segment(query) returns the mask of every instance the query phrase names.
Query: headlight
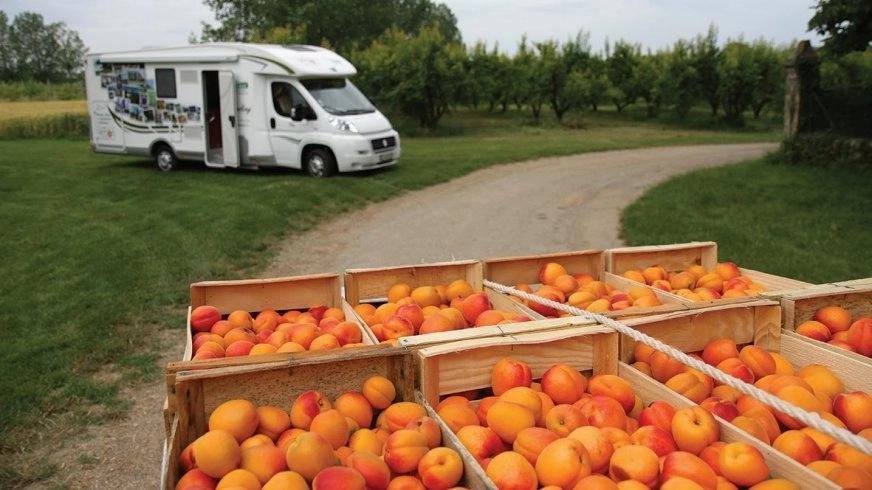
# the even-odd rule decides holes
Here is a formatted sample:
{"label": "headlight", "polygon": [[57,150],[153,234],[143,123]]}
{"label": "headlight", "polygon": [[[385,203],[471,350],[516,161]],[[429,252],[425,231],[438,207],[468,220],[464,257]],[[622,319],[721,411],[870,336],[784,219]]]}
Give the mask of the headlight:
{"label": "headlight", "polygon": [[358,133],[357,128],[351,122],[338,118],[332,117],[328,120],[332,126],[338,130],[343,132]]}

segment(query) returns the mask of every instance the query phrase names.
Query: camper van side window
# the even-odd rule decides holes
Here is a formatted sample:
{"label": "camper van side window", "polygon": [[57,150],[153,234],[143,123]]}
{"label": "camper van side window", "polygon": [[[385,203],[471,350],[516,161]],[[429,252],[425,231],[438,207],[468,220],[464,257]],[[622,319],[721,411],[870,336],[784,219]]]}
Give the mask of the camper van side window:
{"label": "camper van side window", "polygon": [[156,87],[156,94],[158,98],[177,98],[175,70],[170,68],[171,69],[155,69]]}

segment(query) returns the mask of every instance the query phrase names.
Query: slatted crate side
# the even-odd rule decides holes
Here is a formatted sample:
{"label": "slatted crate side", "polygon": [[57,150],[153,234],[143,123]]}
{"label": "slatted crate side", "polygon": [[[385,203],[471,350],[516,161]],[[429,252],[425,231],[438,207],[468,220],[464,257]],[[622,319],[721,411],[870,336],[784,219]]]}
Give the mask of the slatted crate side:
{"label": "slatted crate side", "polygon": [[780,353],[788,359],[797,370],[809,364],[823,364],[830,368],[843,382],[847,391],[861,390],[872,393],[872,363],[869,358],[857,354],[825,343],[809,339],[791,331],[783,330],[781,334],[781,348]]}
{"label": "slatted crate side", "polygon": [[219,404],[231,399],[240,398],[248,399],[258,406],[273,405],[289,409],[298,395],[310,389],[316,389],[333,400],[345,391],[353,390],[360,391],[364,381],[370,376],[381,375],[391,380],[396,386],[399,400],[415,400],[414,367],[408,351],[400,348],[387,348],[377,350],[359,350],[355,352],[333,352],[328,355],[315,356],[307,355],[291,361],[247,366],[243,369],[221,368],[206,370],[182,371],[175,373],[177,408],[168,436],[163,478],[170,486],[163,486],[168,490],[173,489],[180,473],[178,460],[181,450],[207,430],[208,416]]}
{"label": "slatted crate side", "polygon": [[[757,300],[752,302],[713,306],[708,308],[630,319],[622,321],[627,326],[687,353],[701,351],[708,342],[717,338],[731,338],[739,344],[751,343],[775,351],[779,350],[781,331],[781,307],[777,302],[765,300]],[[622,362],[632,362],[634,348],[637,342],[629,336],[621,334],[619,358]]]}
{"label": "slatted crate side", "polygon": [[[781,452],[753,437],[737,427],[716,416],[720,431],[720,439],[727,442],[744,441],[756,447],[763,455],[770,469],[770,475],[774,478],[783,478],[796,482],[804,489],[834,489],[839,487],[821,475],[807,468]],[[622,362],[618,365],[618,374],[633,386],[646,405],[654,400],[665,400],[677,408],[696,405],[692,401],[670,389],[636,369]]]}
{"label": "slatted crate side", "polygon": [[590,371],[594,373],[616,373],[618,340],[617,333],[609,328],[596,325],[533,333],[525,333],[509,336],[465,340],[440,344],[416,350],[415,357],[418,364],[417,377],[420,389],[426,401],[435,406],[443,395],[490,387],[493,365],[506,356],[527,363],[531,368],[534,380],[540,378],[546,369],[558,362],[566,363],[581,371]]}
{"label": "slatted crate side", "polygon": [[659,265],[668,270],[681,270],[693,265],[701,265],[709,269],[713,268],[718,262],[717,243],[708,241],[706,242],[693,242],[678,244],[612,248],[605,251],[605,270],[614,274],[619,275],[628,270],[642,270],[649,266]]}
{"label": "slatted crate side", "polygon": [[776,295],[785,294],[794,290],[802,290],[815,286],[807,282],[768,273],[740,267],[739,269],[741,274],[750,278],[755,282],[764,287],[764,291],[768,291],[772,295]]}
{"label": "slatted crate side", "polygon": [[839,281],[832,284],[839,286],[850,288],[856,288],[861,289],[872,286],[872,277],[867,278],[860,278],[851,280]]}
{"label": "slatted crate side", "polygon": [[509,286],[520,284],[540,284],[539,272],[543,265],[550,262],[556,262],[562,265],[569,274],[589,274],[595,279],[600,280],[604,271],[604,255],[602,249],[590,249],[573,252],[553,253],[492,258],[482,260],[484,273],[484,277],[494,282]]}
{"label": "slatted crate side", "polygon": [[466,279],[475,290],[482,290],[483,269],[481,262],[476,260],[464,260],[460,261],[378,268],[348,269],[344,275],[345,299],[353,306],[362,302],[384,301],[389,288],[398,283],[406,283],[412,287],[423,286],[447,285],[457,279]]}
{"label": "slatted crate side", "polygon": [[439,344],[449,343],[464,340],[485,339],[491,337],[510,337],[520,334],[551,331],[598,325],[596,321],[579,316],[573,316],[503,324],[491,326],[470,328],[460,331],[437,332],[429,334],[404,337],[399,339],[399,345],[410,350],[420,349]]}
{"label": "slatted crate side", "polygon": [[795,291],[780,298],[784,312],[783,321],[783,327],[788,330],[794,331],[798,325],[808,320],[812,320],[816,311],[822,307],[832,305],[840,306],[850,312],[853,318],[864,316],[872,316],[872,284],[849,287],[835,285],[818,287],[800,291]]}
{"label": "slatted crate side", "polygon": [[475,458],[450,428],[443,418],[438,415],[435,408],[425,399],[420,391],[416,390],[415,395],[415,400],[424,406],[429,416],[434,419],[441,429],[442,435],[442,444],[455,450],[460,455],[464,465],[464,477],[460,485],[469,490],[499,490],[486,474],[484,469],[477,462]]}
{"label": "slatted crate side", "polygon": [[341,304],[341,276],[335,272],[300,276],[262,279],[252,279],[225,281],[209,281],[197,282],[190,285],[190,306],[195,307],[207,304],[217,307],[224,315],[236,310],[243,310],[251,312],[257,312],[268,309],[281,310],[301,309],[320,304],[335,306]]}

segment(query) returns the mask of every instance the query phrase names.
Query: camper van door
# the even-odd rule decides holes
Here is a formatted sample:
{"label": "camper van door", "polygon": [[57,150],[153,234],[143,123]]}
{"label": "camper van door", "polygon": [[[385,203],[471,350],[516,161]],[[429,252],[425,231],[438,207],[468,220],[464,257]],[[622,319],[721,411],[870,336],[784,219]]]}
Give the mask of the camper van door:
{"label": "camper van door", "polygon": [[239,154],[236,85],[232,71],[221,71],[217,72],[217,88],[206,83],[206,90],[218,90],[219,110],[213,117],[220,117],[220,147],[213,142],[209,146],[207,153],[207,162],[222,165],[226,167],[239,167],[240,159]]}
{"label": "camper van door", "polygon": [[300,145],[305,134],[313,132],[313,122],[307,119],[297,120],[292,119],[292,115],[301,109],[304,114],[308,112],[309,104],[299,90],[286,79],[277,79],[270,82],[270,98],[267,111],[269,115],[270,140],[277,164],[297,168],[301,168],[300,153]]}

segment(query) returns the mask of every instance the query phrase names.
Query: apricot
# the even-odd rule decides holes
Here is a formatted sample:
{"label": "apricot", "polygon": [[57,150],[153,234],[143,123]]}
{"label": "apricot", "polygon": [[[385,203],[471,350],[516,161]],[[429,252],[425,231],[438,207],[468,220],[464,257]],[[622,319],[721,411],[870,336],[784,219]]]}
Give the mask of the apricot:
{"label": "apricot", "polygon": [[617,482],[628,480],[636,480],[651,488],[655,487],[659,480],[660,472],[660,463],[657,454],[651,449],[645,446],[629,444],[615,449],[609,464],[609,475],[611,479]]}
{"label": "apricot", "polygon": [[412,291],[412,287],[408,284],[403,282],[399,282],[390,286],[386,294],[388,302],[392,303],[396,303],[402,299],[410,296]]}
{"label": "apricot", "polygon": [[540,485],[553,485],[565,488],[573,486],[582,478],[591,474],[591,466],[590,457],[584,445],[576,439],[563,437],[548,444],[541,452],[534,466]]}
{"label": "apricot", "polygon": [[383,376],[375,375],[367,378],[364,382],[362,389],[363,394],[372,407],[379,410],[384,409],[391,405],[396,397],[396,389],[392,381]]}
{"label": "apricot", "polygon": [[534,413],[531,409],[524,405],[508,401],[498,400],[488,409],[486,416],[487,424],[505,443],[512,444],[520,431],[526,428],[536,426],[536,417]]}
{"label": "apricot", "polygon": [[209,430],[222,429],[232,434],[238,443],[253,435],[259,426],[259,419],[256,407],[251,401],[244,399],[232,399],[219,404],[212,412],[209,417],[208,424]]}
{"label": "apricot", "polygon": [[357,470],[363,477],[368,488],[379,489],[387,488],[391,479],[391,471],[382,458],[375,454],[364,451],[354,451],[345,459],[345,466]]}
{"label": "apricot", "polygon": [[315,476],[312,482],[312,490],[330,490],[340,488],[350,490],[366,490],[367,486],[363,475],[355,469],[344,466],[332,466],[324,469]]}
{"label": "apricot", "polygon": [[411,422],[428,415],[423,405],[415,402],[399,401],[388,406],[380,415],[381,419],[380,424],[386,428],[391,432],[406,428]]}
{"label": "apricot", "polygon": [[771,446],[804,465],[814,461],[823,459],[823,453],[815,440],[805,432],[798,429],[790,429],[783,432],[775,439],[771,442]]}
{"label": "apricot", "polygon": [[398,474],[405,474],[416,470],[421,459],[430,450],[427,437],[423,433],[409,429],[399,429],[389,435],[385,442],[383,456],[384,461],[392,471]]}
{"label": "apricot", "polygon": [[485,469],[486,474],[499,490],[535,490],[539,488],[538,476],[535,467],[523,456],[514,451],[505,451],[495,456],[490,462]]}
{"label": "apricot", "polygon": [[584,426],[576,428],[567,437],[578,440],[584,445],[590,459],[591,473],[606,473],[608,470],[608,465],[615,448],[608,436],[604,433],[602,429],[592,426]]}
{"label": "apricot", "polygon": [[264,484],[277,474],[287,469],[287,465],[284,452],[274,445],[258,445],[243,450],[241,455],[240,468],[248,471],[256,477],[260,485]]}
{"label": "apricot", "polygon": [[219,479],[231,471],[237,468],[242,456],[242,451],[237,440],[233,434],[223,429],[214,429],[207,432],[196,439],[193,443],[192,453],[197,467],[209,476]]}
{"label": "apricot", "polygon": [[230,489],[239,490],[261,490],[262,484],[258,479],[258,477],[249,471],[244,469],[239,468],[231,471],[221,478],[216,486],[216,490]]}
{"label": "apricot", "polygon": [[813,316],[813,320],[820,322],[827,326],[831,333],[835,333],[848,330],[852,323],[852,316],[850,312],[841,306],[835,305],[828,305],[817,309]]}
{"label": "apricot", "polygon": [[479,425],[479,420],[475,410],[469,403],[465,405],[457,403],[444,405],[437,413],[453,433],[457,433],[462,427],[470,425]]}
{"label": "apricot", "polygon": [[610,397],[618,401],[626,413],[630,412],[635,404],[636,400],[636,395],[635,390],[630,383],[616,375],[612,374],[596,374],[588,380],[587,392],[594,396],[601,395]]}
{"label": "apricot", "polygon": [[288,447],[286,453],[286,463],[289,470],[299,473],[307,482],[311,482],[320,471],[327,467],[337,465],[339,461],[332,445],[324,436],[315,432],[303,432],[298,435]]}

